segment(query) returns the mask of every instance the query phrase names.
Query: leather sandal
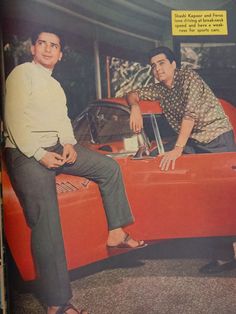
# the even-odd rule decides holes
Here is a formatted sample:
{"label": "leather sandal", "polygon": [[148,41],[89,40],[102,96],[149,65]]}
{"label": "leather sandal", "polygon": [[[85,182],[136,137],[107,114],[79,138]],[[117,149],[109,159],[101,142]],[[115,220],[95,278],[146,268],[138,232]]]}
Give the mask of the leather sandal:
{"label": "leather sandal", "polygon": [[137,249],[142,248],[147,246],[147,242],[146,244],[143,240],[137,240],[139,241],[135,240],[137,243],[138,241],[138,245],[134,247],[129,244],[128,242],[132,239],[128,233],[126,233],[125,236],[124,240],[119,243],[120,244],[114,245],[107,245],[107,248],[112,249]]}
{"label": "leather sandal", "polygon": [[71,309],[73,309],[76,313],[81,314],[88,314],[88,312],[84,310],[83,309],[79,311],[79,310],[75,308],[72,304],[68,303],[60,307],[59,308],[55,314],[67,314],[67,311]]}
{"label": "leather sandal", "polygon": [[199,272],[205,274],[213,274],[220,273],[225,271],[229,271],[236,268],[236,261],[234,258],[224,262],[216,260],[209,263],[200,268]]}

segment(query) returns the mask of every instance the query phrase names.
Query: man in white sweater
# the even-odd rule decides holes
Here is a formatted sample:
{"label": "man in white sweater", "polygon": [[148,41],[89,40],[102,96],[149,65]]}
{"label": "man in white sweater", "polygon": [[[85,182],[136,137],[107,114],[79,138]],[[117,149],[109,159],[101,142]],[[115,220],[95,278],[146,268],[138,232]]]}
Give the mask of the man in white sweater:
{"label": "man in white sweater", "polygon": [[59,83],[51,75],[55,65],[62,57],[62,37],[54,30],[45,28],[33,34],[31,50],[33,57],[32,63],[25,63],[16,67],[10,74],[6,83],[5,121],[6,129],[6,161],[9,175],[14,189],[24,210],[27,223],[32,231],[32,251],[41,285],[41,297],[47,305],[47,314],[60,314],[88,313],[84,311],[79,312],[68,302],[72,295],[68,275],[61,229],[55,183],[55,174],[62,173],[83,176],[98,183],[107,217],[109,230],[106,246],[116,248],[135,248],[145,246],[144,241],[137,241],[128,236],[121,227],[133,223],[133,218],[126,195],[120,170],[118,164],[110,158],[89,150],[79,145],[74,136],[70,120],[67,114],[66,98],[63,90]]}

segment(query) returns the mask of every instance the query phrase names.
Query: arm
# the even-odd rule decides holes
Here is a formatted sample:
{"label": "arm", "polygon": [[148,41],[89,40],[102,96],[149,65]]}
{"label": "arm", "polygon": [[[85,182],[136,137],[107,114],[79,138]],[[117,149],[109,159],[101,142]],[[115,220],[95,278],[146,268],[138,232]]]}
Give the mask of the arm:
{"label": "arm", "polygon": [[60,143],[63,146],[67,144],[75,145],[77,142],[75,138],[73,130],[71,121],[69,117],[68,116],[68,111],[66,103],[66,97],[64,92],[59,83],[60,88],[60,92],[64,95],[64,101],[58,103],[57,115],[58,121],[58,135]]}
{"label": "arm", "polygon": [[6,82],[6,88],[5,111],[4,109],[5,117],[5,124],[9,139],[13,146],[17,147],[25,156],[30,157],[37,155],[37,161],[45,155],[46,151],[40,147],[35,136],[31,131],[30,126],[29,116],[27,114],[28,109],[30,105],[31,86],[31,82],[30,73],[27,73],[23,68],[19,66],[12,71],[8,78]]}
{"label": "arm", "polygon": [[131,129],[135,132],[140,132],[143,127],[143,120],[141,112],[139,105],[139,97],[137,93],[135,92],[130,92],[127,96],[128,103],[129,103],[131,107],[130,122],[130,129]]}
{"label": "arm", "polygon": [[63,150],[63,155],[62,155],[64,159],[65,163],[73,164],[76,160],[77,158],[77,154],[75,150],[73,145],[71,144],[65,144]]}
{"label": "arm", "polygon": [[65,163],[64,158],[60,155],[56,153],[52,152],[46,152],[42,158],[39,161],[42,165],[49,169],[57,168],[61,166]]}
{"label": "arm", "polygon": [[170,165],[173,171],[175,167],[175,160],[181,156],[184,148],[188,140],[194,126],[194,120],[191,118],[184,117],[182,121],[179,135],[174,149],[164,154],[163,158],[161,159],[160,166],[161,170],[168,170]]}
{"label": "arm", "polygon": [[66,105],[63,111],[62,110],[62,115],[60,124],[60,128],[58,134],[59,140],[61,145],[63,146],[67,144],[75,145],[77,142],[75,138],[71,122],[67,114],[67,110]]}
{"label": "arm", "polygon": [[46,154],[38,161],[47,168],[51,169],[60,167],[66,163],[72,164],[76,161],[77,155],[73,145],[71,144],[65,144],[63,149],[63,153],[62,155],[52,152],[46,152]]}
{"label": "arm", "polygon": [[31,83],[30,75],[24,72],[22,68],[16,68],[10,75],[7,80],[6,85],[5,117],[5,123],[9,138],[13,145],[19,149],[22,153],[28,157],[33,157],[43,165],[48,168],[55,168],[59,167],[64,164],[62,156],[56,153],[48,152],[39,146],[37,139],[31,131],[29,118],[27,114],[27,109],[30,105]]}
{"label": "arm", "polygon": [[58,134],[60,142],[63,147],[63,152],[62,156],[64,161],[64,163],[69,163],[71,164],[75,162],[77,157],[77,154],[75,150],[73,145],[77,143],[76,139],[75,139],[71,121],[68,116],[68,113],[66,105],[65,105],[59,109],[61,109],[61,116],[60,129]]}
{"label": "arm", "polygon": [[65,106],[61,112],[62,114],[59,125],[60,126],[58,134],[60,143],[63,147],[63,151],[61,156],[60,154],[53,152],[47,152],[46,150],[46,154],[38,161],[47,168],[51,169],[55,169],[60,167],[64,165],[66,163],[70,164],[74,163],[77,157],[77,154],[75,150],[73,145],[77,142],[74,136],[72,127],[71,122],[67,115],[67,110]]}
{"label": "arm", "polygon": [[171,151],[166,153],[162,159],[160,165],[161,170],[168,170],[170,165],[174,170],[175,166],[175,160],[181,156],[184,148],[191,134],[194,127],[199,119],[199,115],[201,107],[204,102],[204,98],[202,97],[204,90],[204,84],[202,80],[197,73],[193,71],[189,71],[188,75],[188,79],[185,80],[184,87],[184,92],[187,96],[186,101],[185,111],[180,128],[180,132],[177,140],[175,148]]}
{"label": "arm", "polygon": [[127,94],[127,100],[130,106],[131,106],[130,123],[130,128],[135,132],[140,132],[143,127],[143,119],[139,104],[140,99],[145,100],[151,100],[153,101],[159,99],[159,93],[158,86],[155,84],[151,84],[149,85],[141,88],[136,90],[137,91],[132,91]]}

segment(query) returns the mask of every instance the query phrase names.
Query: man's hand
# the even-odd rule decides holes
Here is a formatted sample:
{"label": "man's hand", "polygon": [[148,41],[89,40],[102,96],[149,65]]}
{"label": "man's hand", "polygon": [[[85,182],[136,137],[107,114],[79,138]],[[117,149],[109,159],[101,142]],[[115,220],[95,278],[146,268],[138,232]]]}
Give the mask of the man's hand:
{"label": "man's hand", "polygon": [[143,120],[141,111],[139,105],[132,105],[131,109],[130,120],[130,129],[132,129],[135,133],[140,132],[143,127]]}
{"label": "man's hand", "polygon": [[177,140],[176,145],[174,149],[164,154],[159,167],[163,170],[167,171],[171,164],[171,169],[174,170],[175,168],[175,163],[176,159],[180,157],[182,155],[184,146],[185,146],[189,138],[195,123],[193,118],[189,117],[184,117],[181,124],[180,133]]}
{"label": "man's hand", "polygon": [[64,147],[62,156],[64,160],[65,163],[73,164],[76,160],[77,158],[77,154],[72,144],[65,144]]}
{"label": "man's hand", "polygon": [[40,163],[46,167],[46,168],[51,169],[57,168],[63,165],[64,165],[65,162],[63,156],[62,156],[59,154],[52,152],[47,152],[39,161]]}
{"label": "man's hand", "polygon": [[179,147],[175,147],[174,149],[164,154],[162,159],[161,160],[159,167],[163,170],[167,171],[171,164],[171,169],[174,170],[175,168],[175,163],[176,159],[180,157],[182,155],[183,149],[184,148]]}
{"label": "man's hand", "polygon": [[131,105],[130,124],[130,129],[134,131],[136,133],[140,132],[143,127],[143,120],[141,111],[139,105],[139,98],[137,93],[135,92],[130,92],[127,96],[127,100],[130,105]]}

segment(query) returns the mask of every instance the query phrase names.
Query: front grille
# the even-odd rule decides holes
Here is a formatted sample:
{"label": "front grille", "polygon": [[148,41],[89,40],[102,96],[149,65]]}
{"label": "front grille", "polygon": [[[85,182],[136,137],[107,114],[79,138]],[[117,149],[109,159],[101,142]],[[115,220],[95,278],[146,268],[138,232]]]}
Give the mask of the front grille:
{"label": "front grille", "polygon": [[59,194],[61,193],[72,192],[85,188],[89,185],[90,181],[89,179],[84,178],[84,180],[76,185],[75,185],[68,181],[64,182],[57,182],[56,185],[57,193]]}
{"label": "front grille", "polygon": [[80,189],[79,188],[75,186],[71,183],[67,181],[67,182],[56,183],[57,194],[58,193],[62,193],[75,191]]}

